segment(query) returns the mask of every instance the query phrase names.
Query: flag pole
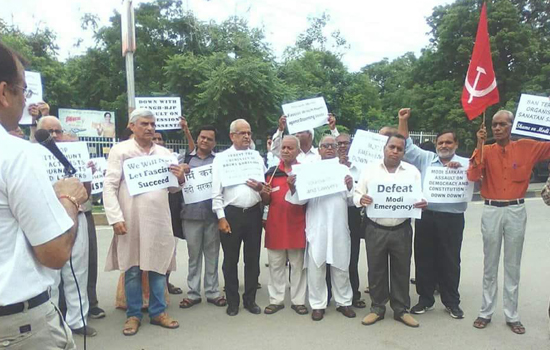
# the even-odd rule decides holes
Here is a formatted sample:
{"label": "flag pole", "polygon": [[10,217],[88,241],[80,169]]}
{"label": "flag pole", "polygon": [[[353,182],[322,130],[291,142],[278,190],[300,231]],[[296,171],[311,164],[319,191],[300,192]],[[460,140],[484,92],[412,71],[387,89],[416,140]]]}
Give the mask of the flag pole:
{"label": "flag pole", "polygon": [[[483,114],[481,126],[485,126],[486,120],[486,113],[484,109]],[[484,142],[482,146],[480,149],[480,154],[481,162],[479,163],[483,164],[483,154]]]}

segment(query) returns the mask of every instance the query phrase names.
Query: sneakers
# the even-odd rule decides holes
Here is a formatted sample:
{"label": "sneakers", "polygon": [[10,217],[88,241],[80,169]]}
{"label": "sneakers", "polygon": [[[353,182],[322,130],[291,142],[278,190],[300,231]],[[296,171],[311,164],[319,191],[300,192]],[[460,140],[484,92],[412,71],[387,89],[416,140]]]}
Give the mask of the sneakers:
{"label": "sneakers", "polygon": [[462,309],[458,306],[448,307],[447,305],[446,310],[450,315],[452,318],[457,319],[463,319],[464,317],[464,313]]}
{"label": "sneakers", "polygon": [[434,307],[433,305],[429,306],[425,306],[424,304],[418,303],[410,309],[410,313],[415,314],[423,314],[428,311],[430,311],[434,309]]}
{"label": "sneakers", "polygon": [[84,335],[84,334],[88,337],[93,337],[97,335],[97,331],[92,327],[88,325],[89,326],[79,328],[77,329],[71,329],[73,334]]}
{"label": "sneakers", "polygon": [[103,309],[99,308],[98,306],[90,308],[90,309],[88,314],[90,318],[95,319],[100,319],[105,317],[106,315]]}

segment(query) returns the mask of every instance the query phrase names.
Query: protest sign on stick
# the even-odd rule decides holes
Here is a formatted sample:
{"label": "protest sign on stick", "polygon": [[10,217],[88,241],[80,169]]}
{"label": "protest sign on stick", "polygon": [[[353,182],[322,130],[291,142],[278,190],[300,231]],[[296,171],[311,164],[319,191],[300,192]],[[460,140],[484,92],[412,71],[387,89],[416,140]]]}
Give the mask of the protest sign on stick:
{"label": "protest sign on stick", "polygon": [[323,97],[313,98],[282,105],[282,109],[287,118],[287,124],[289,133],[294,134],[298,132],[313,129],[328,123],[328,109]]}
{"label": "protest sign on stick", "polygon": [[125,160],[123,166],[125,180],[128,187],[129,194],[133,196],[152,191],[172,187],[178,187],[178,180],[169,170],[170,164],[178,164],[174,157],[159,156],[153,155],[154,156],[136,157]]}
{"label": "protest sign on stick", "polygon": [[296,175],[296,189],[299,200],[304,200],[332,194],[347,190],[345,183],[345,176],[349,174],[349,169],[345,166],[339,163],[337,159],[331,159],[329,160],[322,160],[311,163],[293,165],[292,169],[292,173]]}
{"label": "protest sign on stick", "polygon": [[246,183],[247,180],[252,179],[261,182],[265,182],[263,160],[257,151],[251,150],[246,150],[244,151],[226,151],[221,153],[216,156],[216,162],[219,162],[221,171],[223,175],[221,178],[222,186],[225,187]]}
{"label": "protest sign on stick", "polygon": [[[82,182],[92,182],[92,174],[91,170],[88,166],[89,156],[87,143],[83,142],[61,142],[56,145],[62,153],[77,171],[73,176],[77,178]],[[50,151],[41,145],[35,145],[38,154],[40,154],[46,166],[47,172],[51,182],[53,183],[65,177],[64,167]]]}
{"label": "protest sign on stick", "polygon": [[522,94],[519,103],[513,125],[512,132],[514,134],[533,137],[550,140],[550,99],[547,97]]}
{"label": "protest sign on stick", "polygon": [[423,192],[426,199],[429,203],[454,203],[467,202],[471,201],[473,194],[474,183],[467,180],[467,168],[461,168],[455,169],[444,167],[427,167],[423,185]]}
{"label": "protest sign on stick", "polygon": [[19,123],[21,125],[32,125],[32,117],[28,110],[30,105],[38,103],[43,101],[43,89],[41,79],[41,73],[35,72],[25,71],[25,78],[27,86],[27,91],[32,91],[32,95],[30,98],[26,99],[26,103],[23,112],[22,118]]}
{"label": "protest sign on stick", "polygon": [[373,203],[367,206],[367,216],[370,218],[415,218],[420,219],[422,210],[414,207],[414,204],[420,202],[422,198],[422,193],[420,181],[404,182],[372,181],[368,187],[368,196],[372,197]]}
{"label": "protest sign on stick", "polygon": [[180,129],[179,121],[179,117],[182,116],[181,105],[181,101],[180,97],[135,97],[136,108],[143,108],[151,110],[154,114],[156,119],[156,130],[169,130]]}
{"label": "protest sign on stick", "polygon": [[212,164],[210,164],[190,169],[192,170],[186,175],[186,181],[182,191],[185,204],[190,204],[204,201],[212,198]]}

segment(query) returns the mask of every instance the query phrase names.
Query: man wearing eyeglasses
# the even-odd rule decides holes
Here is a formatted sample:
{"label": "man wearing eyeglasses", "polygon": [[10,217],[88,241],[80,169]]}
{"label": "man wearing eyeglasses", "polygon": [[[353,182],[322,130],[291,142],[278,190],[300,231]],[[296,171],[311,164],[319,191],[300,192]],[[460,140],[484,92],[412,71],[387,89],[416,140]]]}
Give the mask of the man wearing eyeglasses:
{"label": "man wearing eyeglasses", "polygon": [[[353,204],[352,200],[354,183],[352,177],[347,174],[344,180],[347,190],[332,194],[307,200],[299,200],[295,187],[296,175],[290,175],[288,179],[289,190],[286,195],[285,199],[292,204],[299,205],[307,205],[306,214],[306,232],[307,248],[305,264],[308,270],[307,276],[309,295],[309,301],[312,308],[312,320],[317,321],[323,320],[328,301],[328,283],[326,279],[327,272],[330,268],[330,284],[337,306],[337,311],[349,318],[354,318],[356,314],[351,307],[353,295],[349,278],[350,244],[350,236],[348,224],[347,207]],[[319,147],[319,153],[323,162],[337,157],[337,144],[334,136],[326,135],[321,141]]]}
{"label": "man wearing eyeglasses", "polygon": [[23,114],[26,86],[23,64],[19,56],[0,43],[0,150],[0,237],[0,320],[0,347],[26,349],[76,349],[71,333],[56,307],[50,300],[48,290],[54,283],[54,269],[60,269],[70,257],[78,224],[78,207],[88,198],[85,189],[76,178],[57,181],[52,188],[45,168],[29,143],[6,133],[17,128]]}
{"label": "man wearing eyeglasses", "polygon": [[[89,231],[93,230],[95,234],[95,226],[91,212],[92,207],[90,198],[91,188],[91,182],[85,182],[84,185],[87,191],[88,197],[87,201],[81,206],[82,211],[79,214],[79,226],[77,238],[72,253],[72,262],[73,268],[77,281],[73,277],[70,263],[65,264],[56,280],[57,284],[52,289],[51,295],[53,301],[63,307],[63,296],[67,311],[66,316],[67,323],[74,333],[82,335],[85,334],[92,337],[97,335],[97,331],[92,327],[88,325],[84,326],[81,315],[80,302],[76,282],[80,290],[84,319],[87,319],[91,304],[93,308],[98,308],[97,303],[97,297],[92,298],[91,303],[88,297],[88,277],[89,273],[95,273],[95,280],[97,280],[97,238],[93,235],[94,243],[90,244]],[[53,116],[46,116],[39,119],[37,126],[37,130],[47,130],[56,142],[68,142],[72,141],[69,135],[65,135],[59,120]],[[95,266],[90,268],[89,264],[90,260],[90,255],[95,256]],[[61,299],[60,298],[59,282],[62,282],[63,292]],[[91,292],[95,295],[95,289]],[[104,311],[100,309],[104,317]],[[93,220],[89,224],[88,220]]]}
{"label": "man wearing eyeglasses", "polygon": [[[224,254],[223,269],[228,307],[226,313],[230,316],[238,315],[240,300],[238,274],[238,266],[241,244],[244,243],[245,281],[245,291],[243,295],[243,307],[253,314],[260,314],[262,309],[255,303],[259,271],[259,262],[262,226],[262,217],[260,192],[264,189],[263,183],[250,179],[245,184],[223,187],[222,183],[223,171],[221,160],[225,152],[235,152],[249,150],[252,135],[249,123],[243,119],[237,119],[230,124],[230,137],[233,144],[231,148],[223,152],[214,158],[212,172],[212,209],[217,215],[221,243]],[[253,151],[264,174],[266,169],[262,158],[259,153]]]}

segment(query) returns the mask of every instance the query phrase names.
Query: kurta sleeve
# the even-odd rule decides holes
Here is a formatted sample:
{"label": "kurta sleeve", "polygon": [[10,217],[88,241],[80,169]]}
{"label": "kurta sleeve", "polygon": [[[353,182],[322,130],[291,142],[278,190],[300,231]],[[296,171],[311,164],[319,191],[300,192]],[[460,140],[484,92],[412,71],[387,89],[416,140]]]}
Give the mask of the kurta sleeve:
{"label": "kurta sleeve", "polygon": [[[467,176],[469,181],[479,181],[482,177],[484,172],[485,166],[481,158],[481,154],[480,154],[478,149],[476,149],[472,155],[471,159],[470,157],[470,162],[469,167],[467,171]],[[484,154],[487,150],[485,146],[484,145]]]}
{"label": "kurta sleeve", "polygon": [[550,142],[540,141],[532,141],[531,149],[527,152],[525,153],[531,155],[533,158],[533,164],[543,160],[550,159]]}
{"label": "kurta sleeve", "polygon": [[123,164],[122,153],[119,147],[114,146],[111,150],[108,157],[106,174],[104,180],[103,196],[105,213],[109,224],[112,225],[116,223],[125,221],[120,205],[118,197],[119,189],[122,180],[123,172]]}
{"label": "kurta sleeve", "polygon": [[290,190],[288,190],[285,196],[285,200],[288,202],[292,204],[299,205],[303,205],[307,204],[308,200],[299,200],[298,197],[297,190],[293,195]]}

